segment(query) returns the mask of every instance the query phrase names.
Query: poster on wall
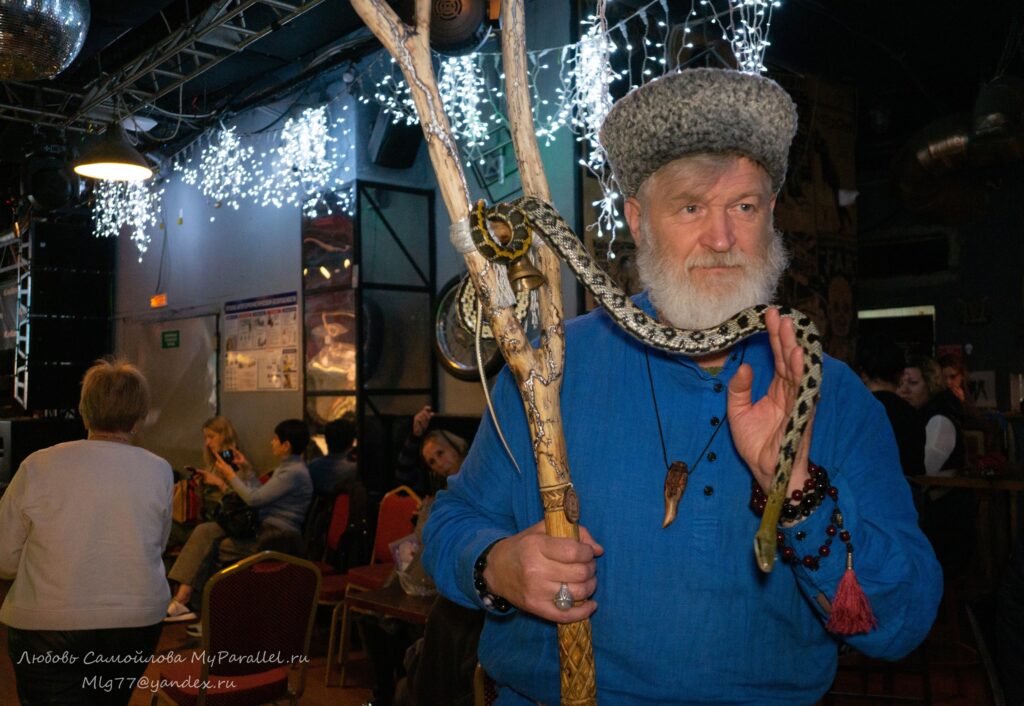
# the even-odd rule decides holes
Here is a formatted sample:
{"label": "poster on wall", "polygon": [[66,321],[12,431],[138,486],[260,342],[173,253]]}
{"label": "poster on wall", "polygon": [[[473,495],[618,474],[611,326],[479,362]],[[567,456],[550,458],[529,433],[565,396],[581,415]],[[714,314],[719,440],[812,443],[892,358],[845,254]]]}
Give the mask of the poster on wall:
{"label": "poster on wall", "polygon": [[298,336],[297,292],[292,292],[226,302],[223,315],[225,345],[224,390],[230,392],[273,391],[298,391],[300,384]]}

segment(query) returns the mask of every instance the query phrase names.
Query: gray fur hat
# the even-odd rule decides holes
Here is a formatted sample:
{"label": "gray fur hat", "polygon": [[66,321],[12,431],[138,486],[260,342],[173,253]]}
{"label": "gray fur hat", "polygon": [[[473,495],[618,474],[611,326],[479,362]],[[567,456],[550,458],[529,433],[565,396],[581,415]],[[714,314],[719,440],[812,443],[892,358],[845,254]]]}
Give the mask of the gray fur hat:
{"label": "gray fur hat", "polygon": [[680,157],[697,153],[735,152],[748,156],[768,170],[775,192],[781,188],[786,175],[789,149],[797,128],[797,107],[784,89],[771,79],[757,75],[722,69],[696,68],[665,75],[638,88],[615,103],[602,125],[600,138],[620,189],[626,197],[634,196],[644,181],[662,166]]}

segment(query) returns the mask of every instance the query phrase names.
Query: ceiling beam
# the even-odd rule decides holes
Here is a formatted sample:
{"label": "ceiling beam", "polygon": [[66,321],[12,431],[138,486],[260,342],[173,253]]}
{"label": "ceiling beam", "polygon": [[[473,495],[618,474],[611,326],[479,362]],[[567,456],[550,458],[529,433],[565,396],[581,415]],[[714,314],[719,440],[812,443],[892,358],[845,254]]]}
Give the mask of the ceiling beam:
{"label": "ceiling beam", "polygon": [[[134,114],[188,83],[220,63],[322,3],[325,0],[217,0],[202,14],[174,32],[150,50],[113,75],[89,85],[77,109],[62,123],[65,127],[84,122],[94,122],[90,117],[95,111],[105,109],[117,114],[123,111]],[[233,32],[242,37],[233,42],[216,41],[224,50],[217,51],[209,35],[218,30],[225,30],[220,33]],[[186,54],[194,67],[189,71],[185,65]],[[245,13],[259,6],[265,7],[263,12]],[[273,18],[268,20],[265,8],[271,9]],[[144,81],[145,92],[135,85]]]}

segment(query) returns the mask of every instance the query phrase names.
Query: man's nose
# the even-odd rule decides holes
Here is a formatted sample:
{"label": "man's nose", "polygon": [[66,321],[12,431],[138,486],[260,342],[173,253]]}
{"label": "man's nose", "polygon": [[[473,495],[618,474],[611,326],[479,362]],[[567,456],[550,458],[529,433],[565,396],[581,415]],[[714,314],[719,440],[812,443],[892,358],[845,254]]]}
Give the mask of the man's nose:
{"label": "man's nose", "polygon": [[701,244],[710,250],[717,252],[728,252],[734,245],[736,241],[733,231],[732,224],[726,209],[711,209],[705,224],[705,228],[701,238]]}

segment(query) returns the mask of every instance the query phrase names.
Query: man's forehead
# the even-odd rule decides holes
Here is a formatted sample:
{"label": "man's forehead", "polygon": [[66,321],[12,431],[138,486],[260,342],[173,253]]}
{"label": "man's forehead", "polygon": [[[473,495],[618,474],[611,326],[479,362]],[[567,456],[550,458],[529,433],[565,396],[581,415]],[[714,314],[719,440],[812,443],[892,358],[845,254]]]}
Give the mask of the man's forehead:
{"label": "man's forehead", "polygon": [[656,188],[662,192],[669,191],[674,195],[700,196],[713,187],[724,186],[740,195],[771,195],[771,177],[762,165],[743,155],[734,154],[702,153],[677,158],[662,167],[649,177],[641,188],[641,192]]}

